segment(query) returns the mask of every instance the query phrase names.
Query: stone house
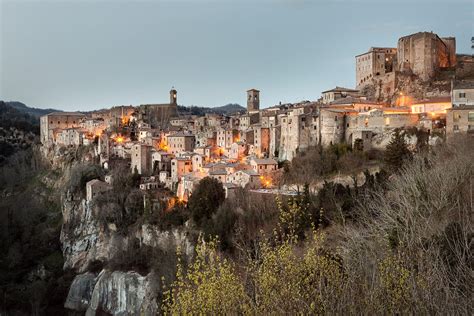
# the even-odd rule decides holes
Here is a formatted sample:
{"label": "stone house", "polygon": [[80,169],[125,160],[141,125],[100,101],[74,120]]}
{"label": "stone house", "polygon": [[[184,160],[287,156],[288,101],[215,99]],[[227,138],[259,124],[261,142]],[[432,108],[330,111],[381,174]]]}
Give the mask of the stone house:
{"label": "stone house", "polygon": [[231,147],[229,151],[229,158],[232,159],[236,160],[240,160],[246,156],[247,156],[248,152],[248,145],[244,142],[240,141],[232,144]]}
{"label": "stone house", "polygon": [[268,157],[269,155],[270,141],[270,130],[269,128],[265,128],[261,126],[254,126],[253,128],[254,134],[253,151],[249,154],[252,154],[258,157]]}
{"label": "stone house", "polygon": [[89,181],[86,183],[86,199],[88,202],[92,201],[95,197],[101,193],[109,190],[112,188],[109,184],[98,179],[94,179]]}
{"label": "stone house", "polygon": [[152,146],[140,143],[133,143],[131,150],[131,168],[133,173],[135,170],[141,175],[146,175],[151,174],[152,170]]}
{"label": "stone house", "polygon": [[184,175],[192,172],[193,171],[192,167],[192,161],[191,157],[176,157],[171,160],[171,177],[174,182],[178,182]]}
{"label": "stone house", "polygon": [[98,118],[96,119],[86,119],[82,120],[81,125],[81,127],[87,131],[87,133],[93,136],[98,136],[102,135],[107,126],[103,118]]}
{"label": "stone house", "polygon": [[415,101],[411,106],[412,113],[426,113],[432,116],[437,116],[441,115],[444,117],[446,113],[446,110],[452,107],[451,97],[438,97],[436,98],[432,98],[424,100]]}
{"label": "stone house", "polygon": [[192,170],[195,171],[202,172],[203,170],[203,164],[205,160],[204,156],[203,156],[199,154],[193,154],[191,160],[192,158]]}
{"label": "stone house", "polygon": [[236,142],[240,141],[240,134],[238,130],[234,129],[226,129],[222,128],[217,131],[217,146],[225,151],[229,150],[232,144]]}
{"label": "stone house", "polygon": [[84,144],[84,140],[86,136],[87,131],[81,128],[67,128],[61,130],[57,133],[56,140],[56,144],[62,146],[70,146],[75,147],[80,146]]}
{"label": "stone house", "polygon": [[171,169],[171,161],[174,156],[174,155],[169,153],[165,151],[152,151],[152,169],[154,172],[157,171],[168,171],[168,173]]}
{"label": "stone house", "polygon": [[469,106],[455,107],[447,110],[446,119],[446,135],[448,140],[453,138],[457,134],[466,134],[474,136],[474,104]]}
{"label": "stone house", "polygon": [[470,106],[474,106],[474,80],[470,81],[458,81],[454,83],[452,89],[451,98],[452,106],[455,107]]}
{"label": "stone house", "polygon": [[322,93],[322,103],[324,104],[328,104],[337,100],[349,97],[357,97],[361,96],[359,90],[340,87],[336,86],[335,88],[330,90],[324,91]]}
{"label": "stone house", "polygon": [[209,177],[216,179],[222,183],[223,183],[227,182],[227,178],[228,172],[224,169],[218,169],[209,172]]}
{"label": "stone house", "polygon": [[260,188],[261,186],[261,181],[259,173],[254,170],[255,169],[252,169],[248,170],[239,170],[235,172],[228,175],[227,178],[227,182],[232,183],[239,186],[243,188],[254,189]]}
{"label": "stone house", "polygon": [[195,136],[192,134],[187,133],[183,132],[176,132],[178,133],[171,134],[167,136],[167,140],[168,152],[172,154],[175,154],[183,152],[191,152],[194,150],[195,146]]}
{"label": "stone house", "polygon": [[276,160],[269,158],[259,159],[261,158],[254,158],[250,160],[250,165],[252,166],[253,170],[260,174],[263,174],[268,173],[274,171],[278,169],[278,164]]}
{"label": "stone house", "polygon": [[[280,139],[278,153],[279,154],[278,159],[282,161],[285,160],[292,160],[296,155],[298,151],[304,151],[310,146],[315,146],[318,142],[318,126],[317,115],[313,113],[306,113],[300,109],[297,109],[290,111],[286,114],[280,114]],[[272,153],[276,153],[274,149]]]}

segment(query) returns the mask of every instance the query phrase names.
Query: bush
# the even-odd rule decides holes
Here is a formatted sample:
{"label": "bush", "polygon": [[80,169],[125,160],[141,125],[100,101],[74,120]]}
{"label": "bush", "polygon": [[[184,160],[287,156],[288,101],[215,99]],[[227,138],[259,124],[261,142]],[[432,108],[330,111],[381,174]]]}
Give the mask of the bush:
{"label": "bush", "polygon": [[194,222],[198,225],[202,225],[206,221],[210,219],[225,199],[225,192],[221,182],[216,179],[205,177],[198,184],[188,202],[188,207]]}

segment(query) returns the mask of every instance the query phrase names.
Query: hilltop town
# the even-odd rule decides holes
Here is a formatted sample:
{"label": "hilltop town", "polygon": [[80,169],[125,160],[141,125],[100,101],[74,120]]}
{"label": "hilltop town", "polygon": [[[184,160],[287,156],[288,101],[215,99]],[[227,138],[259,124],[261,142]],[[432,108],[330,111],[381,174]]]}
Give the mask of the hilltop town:
{"label": "hilltop town", "polygon": [[432,32],[421,32],[401,37],[392,47],[372,47],[354,57],[355,87],[330,86],[317,94],[317,99],[264,105],[265,92],[253,87],[240,93],[247,107],[232,103],[219,108],[189,107],[179,104],[178,89],[170,88],[168,102],[136,105],[120,105],[89,112],[69,112],[31,108],[21,103],[0,101],[0,216],[3,258],[0,262],[0,314],[82,314],[91,315],[252,314],[257,315],[372,314],[472,314],[472,281],[474,138],[474,55],[457,54],[455,37],[441,37]]}
{"label": "hilltop town", "polygon": [[[46,156],[62,147],[73,148],[91,145],[94,149],[88,159],[96,161],[106,170],[111,170],[118,160],[127,162],[131,171],[141,176],[140,189],[147,191],[165,188],[170,190],[182,201],[188,201],[197,183],[205,177],[215,178],[222,183],[229,198],[238,187],[264,193],[295,194],[291,190],[277,186],[276,180],[283,162],[290,161],[299,154],[315,146],[328,146],[342,143],[361,151],[386,148],[394,130],[414,128],[426,130],[432,144],[451,138],[458,134],[474,134],[474,57],[456,54],[456,42],[454,37],[443,38],[431,32],[421,32],[399,38],[397,47],[372,47],[365,53],[355,56],[356,88],[336,87],[322,92],[318,100],[261,107],[259,89],[249,89],[246,94],[247,111],[230,115],[207,113],[203,116],[183,114],[178,108],[178,92],[173,88],[169,94],[169,103],[134,106],[120,106],[85,114],[78,112],[54,112],[41,117],[41,142]],[[88,182],[88,200],[111,186],[111,176]]]}

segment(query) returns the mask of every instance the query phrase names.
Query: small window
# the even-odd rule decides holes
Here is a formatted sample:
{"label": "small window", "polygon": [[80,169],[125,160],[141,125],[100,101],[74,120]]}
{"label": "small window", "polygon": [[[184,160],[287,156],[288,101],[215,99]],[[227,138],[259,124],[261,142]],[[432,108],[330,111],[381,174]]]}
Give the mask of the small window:
{"label": "small window", "polygon": [[474,122],[474,112],[469,112],[468,117],[468,121],[470,122]]}
{"label": "small window", "polygon": [[462,98],[466,98],[466,93],[459,93],[459,97]]}
{"label": "small window", "polygon": [[458,131],[459,130],[459,126],[458,125],[454,125],[453,128],[454,131]]}
{"label": "small window", "polygon": [[336,115],[335,117],[335,121],[338,121],[338,117]]}

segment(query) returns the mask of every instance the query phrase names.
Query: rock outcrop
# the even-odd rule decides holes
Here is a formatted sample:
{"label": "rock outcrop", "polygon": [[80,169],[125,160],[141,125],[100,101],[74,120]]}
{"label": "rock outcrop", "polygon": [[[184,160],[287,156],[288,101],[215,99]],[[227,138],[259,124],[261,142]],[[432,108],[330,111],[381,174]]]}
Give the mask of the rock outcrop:
{"label": "rock outcrop", "polygon": [[143,276],[133,271],[127,272],[118,271],[102,270],[97,276],[92,273],[86,273],[76,276],[70,288],[67,299],[65,303],[65,307],[79,312],[86,312],[85,315],[96,315],[103,312],[113,315],[156,315],[159,311],[158,295],[159,291],[159,279],[157,275],[153,273]]}
{"label": "rock outcrop", "polygon": [[68,294],[65,304],[64,303],[65,308],[70,309],[77,311],[86,311],[89,306],[91,300],[92,294],[96,280],[96,275],[92,273],[84,273],[76,276],[71,285]]}
{"label": "rock outcrop", "polygon": [[60,238],[62,245],[64,260],[64,269],[72,269],[80,273],[86,272],[89,266],[93,263],[98,261],[105,263],[127,249],[131,242],[135,239],[142,244],[165,251],[174,250],[179,246],[186,256],[191,256],[193,252],[193,246],[184,229],[176,229],[168,231],[164,231],[153,225],[145,224],[135,227],[131,227],[127,234],[117,232],[113,224],[105,224],[99,217],[101,211],[93,202],[89,202],[85,200],[75,200],[70,197],[66,196],[63,202],[63,227]]}

